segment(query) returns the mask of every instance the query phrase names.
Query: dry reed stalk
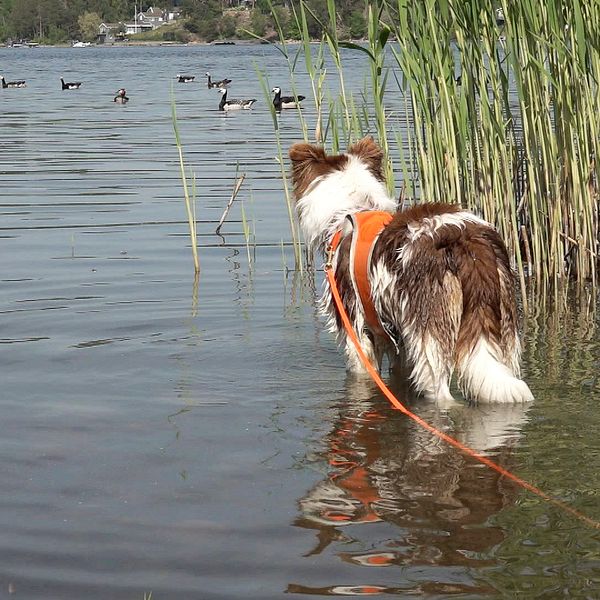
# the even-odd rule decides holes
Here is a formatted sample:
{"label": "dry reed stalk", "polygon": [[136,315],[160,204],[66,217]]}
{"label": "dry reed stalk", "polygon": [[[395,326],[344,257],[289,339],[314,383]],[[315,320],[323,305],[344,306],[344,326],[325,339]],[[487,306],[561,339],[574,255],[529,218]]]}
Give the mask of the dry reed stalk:
{"label": "dry reed stalk", "polygon": [[242,175],[238,178],[236,180],[233,191],[229,200],[221,217],[215,232],[218,235],[220,235],[220,231],[223,224],[229,212],[232,205],[236,198],[245,178],[246,174],[242,172]]}

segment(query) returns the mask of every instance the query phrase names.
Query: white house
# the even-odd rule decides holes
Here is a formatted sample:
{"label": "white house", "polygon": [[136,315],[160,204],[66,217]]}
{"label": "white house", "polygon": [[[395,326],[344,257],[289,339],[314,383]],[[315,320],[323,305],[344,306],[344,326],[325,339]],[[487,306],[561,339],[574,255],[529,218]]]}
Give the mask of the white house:
{"label": "white house", "polygon": [[114,43],[116,38],[122,37],[122,33],[124,29],[122,23],[108,23],[102,22],[99,26],[98,30],[97,43]]}
{"label": "white house", "polygon": [[134,34],[153,30],[168,23],[175,21],[180,17],[180,13],[179,9],[164,10],[159,8],[151,7],[146,11],[141,11],[135,15],[134,21],[125,23],[126,30],[126,34]]}

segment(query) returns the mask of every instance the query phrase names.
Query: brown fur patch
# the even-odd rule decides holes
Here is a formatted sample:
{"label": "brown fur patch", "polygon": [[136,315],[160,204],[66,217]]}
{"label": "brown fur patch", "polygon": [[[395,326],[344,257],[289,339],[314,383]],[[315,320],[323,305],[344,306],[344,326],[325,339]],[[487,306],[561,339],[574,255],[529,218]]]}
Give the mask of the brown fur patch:
{"label": "brown fur patch", "polygon": [[425,203],[417,205],[396,213],[393,220],[387,227],[392,231],[406,228],[410,222],[418,222],[424,219],[446,214],[459,212],[463,210],[461,206],[456,204],[438,203]]}
{"label": "brown fur patch", "polygon": [[[517,316],[511,270],[507,250],[498,232],[490,226],[467,221],[462,228],[447,225],[439,227],[433,236],[425,235],[410,243],[413,257],[405,271],[396,253],[409,242],[409,224],[417,225],[423,219],[464,210],[458,205],[428,203],[416,206],[396,214],[379,238],[373,254],[373,261],[384,260],[408,296],[411,318],[419,330],[431,332],[437,340],[443,340],[447,337],[445,315],[449,309],[448,302],[454,300],[445,288],[448,273],[459,283],[462,292],[460,326],[455,335],[454,361],[458,363],[466,358],[482,336],[509,359],[514,347]],[[394,320],[394,305],[392,301],[385,318]]]}

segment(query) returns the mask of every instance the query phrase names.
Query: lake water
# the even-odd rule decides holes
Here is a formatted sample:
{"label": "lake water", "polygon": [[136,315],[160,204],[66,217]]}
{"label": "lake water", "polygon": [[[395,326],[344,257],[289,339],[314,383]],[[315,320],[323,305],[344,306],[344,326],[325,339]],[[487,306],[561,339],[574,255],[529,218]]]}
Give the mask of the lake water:
{"label": "lake water", "polygon": [[[287,272],[293,265],[289,230],[271,118],[254,68],[266,73],[270,83],[289,91],[289,76],[282,55],[268,46],[0,49],[0,70],[8,80],[26,78],[27,89],[0,90],[0,530],[0,598],[47,599],[192,599],[257,599],[375,595],[436,598],[600,598],[600,533],[451,449],[393,410],[372,386],[346,380],[343,357],[315,311],[315,298],[322,279]],[[458,407],[446,413],[413,396],[400,375],[391,381],[393,389],[421,416],[598,521],[600,517],[600,343],[599,324],[588,297],[570,295],[566,307],[538,311],[526,316],[524,375],[537,399],[531,406]],[[175,74],[188,72],[198,76],[196,84],[174,86],[186,161],[197,177],[201,275],[195,286],[170,110],[170,88]],[[227,115],[217,112],[218,94],[206,88],[203,74],[233,78],[230,96],[259,99],[252,111]],[[346,55],[346,78],[357,94],[367,73],[363,55]],[[219,238],[213,231],[230,196],[237,169],[247,177]],[[284,148],[301,137],[298,115],[291,111],[279,117]],[[241,201],[257,241],[249,265],[241,218]],[[61,92],[59,76],[85,82],[79,91]],[[127,106],[113,105],[114,92],[124,85],[131,100]],[[310,96],[307,77],[298,75],[298,92]],[[309,123],[315,117],[308,103],[304,111]]]}

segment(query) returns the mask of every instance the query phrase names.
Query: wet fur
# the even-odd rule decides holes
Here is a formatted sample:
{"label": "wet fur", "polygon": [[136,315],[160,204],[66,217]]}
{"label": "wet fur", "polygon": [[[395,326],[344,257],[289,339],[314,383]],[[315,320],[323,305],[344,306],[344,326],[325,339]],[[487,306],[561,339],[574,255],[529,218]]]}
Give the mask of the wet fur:
{"label": "wet fur", "polygon": [[[476,401],[489,402],[527,401],[533,399],[530,390],[519,378],[520,347],[513,276],[505,246],[497,231],[487,222],[456,205],[429,203],[396,212],[396,202],[388,196],[383,182],[382,167],[383,153],[370,136],[351,146],[346,154],[327,155],[321,147],[303,143],[291,146],[292,174],[299,218],[307,242],[324,252],[333,234],[343,227],[347,215],[366,210],[385,210],[396,214],[380,235],[373,250],[369,273],[373,301],[380,319],[395,342],[372,333],[366,324],[351,281],[349,260],[350,234],[344,237],[334,258],[334,269],[342,300],[365,351],[375,365],[380,367],[384,353],[395,357],[402,347],[411,367],[411,379],[417,391],[440,402],[451,402],[450,381],[455,371],[465,395]],[[345,345],[349,371],[360,373],[365,371],[352,344],[346,337],[328,288],[322,296],[322,306],[329,319],[329,324]]]}

